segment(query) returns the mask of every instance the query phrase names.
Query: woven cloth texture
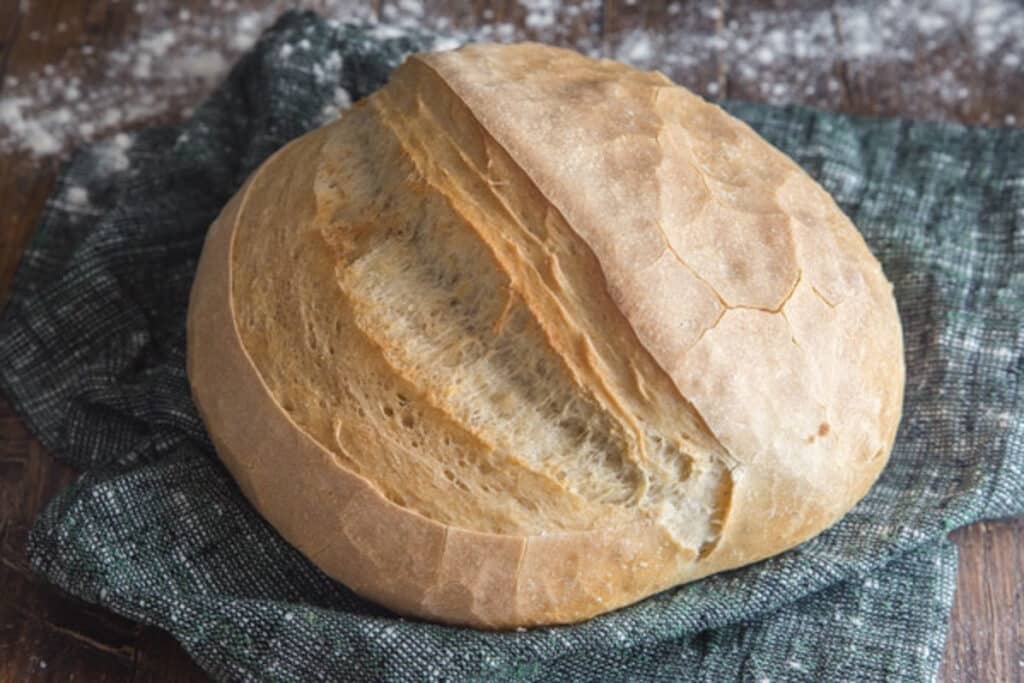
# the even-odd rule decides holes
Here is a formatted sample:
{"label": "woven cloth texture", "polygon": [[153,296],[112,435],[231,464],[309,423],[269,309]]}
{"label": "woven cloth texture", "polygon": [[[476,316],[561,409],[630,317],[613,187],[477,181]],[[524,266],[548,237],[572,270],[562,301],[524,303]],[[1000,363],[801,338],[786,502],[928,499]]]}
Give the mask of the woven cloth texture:
{"label": "woven cloth texture", "polygon": [[794,159],[827,188],[860,229],[893,283],[905,331],[907,379],[904,417],[891,461],[870,493],[836,526],[792,551],[749,567],[680,587],[580,625],[500,634],[399,619],[329,579],[279,537],[247,503],[217,459],[190,398],[185,369],[185,319],[189,290],[207,227],[251,171],[283,143],[325,122],[344,91],[357,100],[381,86],[407,53],[436,45],[434,37],[324,21],[313,13],[285,15],[234,68],[225,82],[181,126],[149,129],[83,148],[67,164],[22,263],[0,326],[0,387],[43,444],[83,476],[49,504],[32,531],[27,552],[36,572],[76,596],[170,632],[208,673],[221,680],[602,680],[729,681],[930,680],[941,662],[955,579],[956,553],[945,533],[975,520],[1024,513],[1024,132],[896,120],[868,120],[792,107],[726,102],[726,108]]}

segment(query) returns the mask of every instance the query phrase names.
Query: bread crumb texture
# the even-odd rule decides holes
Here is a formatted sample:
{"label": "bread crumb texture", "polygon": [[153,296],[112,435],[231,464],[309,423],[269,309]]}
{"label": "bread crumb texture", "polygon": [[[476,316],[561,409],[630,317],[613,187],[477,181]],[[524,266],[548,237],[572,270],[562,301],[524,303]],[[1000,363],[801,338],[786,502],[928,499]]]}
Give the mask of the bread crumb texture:
{"label": "bread crumb texture", "polygon": [[[675,584],[778,553],[825,529],[860,499],[885,464],[898,424],[903,386],[902,336],[890,286],[857,231],[822,188],[748,127],[658,74],[533,43],[510,46],[481,45],[412,57],[394,74],[389,85],[272,159],[250,181],[228,219],[232,329],[283,419],[329,454],[335,471],[358,475],[394,514],[423,519],[423,529],[443,529],[436,562],[396,600],[366,576],[398,561],[379,548],[379,568],[334,573],[401,610],[454,622],[504,626],[578,620]],[[316,561],[335,551],[332,538],[296,539],[282,532]],[[303,506],[336,505],[339,535],[351,520],[355,504],[308,498]],[[372,555],[366,529],[351,535],[361,555]],[[499,605],[482,596],[504,586],[516,595]],[[270,492],[242,485],[261,509]],[[197,397],[216,439],[217,425],[197,388]],[[486,562],[472,547],[489,538]]]}

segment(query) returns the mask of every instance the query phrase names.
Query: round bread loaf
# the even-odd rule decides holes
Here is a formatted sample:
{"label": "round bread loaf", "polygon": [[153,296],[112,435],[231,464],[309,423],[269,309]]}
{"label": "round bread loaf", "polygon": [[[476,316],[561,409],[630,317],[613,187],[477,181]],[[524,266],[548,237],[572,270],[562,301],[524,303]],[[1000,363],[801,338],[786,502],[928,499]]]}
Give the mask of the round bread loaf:
{"label": "round bread loaf", "polygon": [[287,540],[332,577],[397,612],[445,622],[495,628],[574,622],[628,604],[666,588],[782,552],[831,526],[864,495],[887,461],[900,417],[904,375],[900,323],[889,283],[855,228],[820,185],[741,122],[657,74],[541,45],[481,45],[409,58],[385,87],[329,125],[289,143],[256,171],[210,229],[193,289],[189,318],[189,374],[195,398],[219,454],[249,500]]}

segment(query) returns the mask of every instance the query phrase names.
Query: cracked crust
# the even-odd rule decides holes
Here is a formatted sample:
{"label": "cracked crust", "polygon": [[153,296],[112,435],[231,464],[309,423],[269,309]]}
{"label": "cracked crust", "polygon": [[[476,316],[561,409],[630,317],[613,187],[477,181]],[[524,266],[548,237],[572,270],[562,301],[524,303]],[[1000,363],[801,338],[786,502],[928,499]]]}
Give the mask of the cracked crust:
{"label": "cracked crust", "polygon": [[779,553],[830,526],[864,494],[886,462],[899,420],[903,381],[901,332],[890,286],[854,227],[816,183],[749,128],[662,77],[555,48],[530,45],[470,47],[409,59],[386,86],[334,123],[286,146],[257,171],[212,226],[200,264],[189,313],[189,373],[196,401],[220,455],[256,508],[319,567],[365,596],[402,613],[448,622],[496,628],[579,621],[683,582]]}

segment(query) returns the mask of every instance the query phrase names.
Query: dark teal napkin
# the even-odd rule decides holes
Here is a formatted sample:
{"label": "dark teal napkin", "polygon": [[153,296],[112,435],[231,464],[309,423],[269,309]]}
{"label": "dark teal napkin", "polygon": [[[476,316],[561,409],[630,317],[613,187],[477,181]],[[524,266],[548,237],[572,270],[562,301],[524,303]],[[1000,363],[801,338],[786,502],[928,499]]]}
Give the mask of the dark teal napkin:
{"label": "dark teal napkin", "polygon": [[422,680],[923,681],[933,677],[941,660],[955,579],[956,554],[945,533],[974,520],[1024,513],[1024,132],[894,120],[867,120],[799,108],[733,103],[725,106],[794,158],[828,189],[860,228],[893,283],[905,328],[907,373],[905,414],[891,462],[870,494],[836,527],[792,551],[750,567],[698,581],[581,625],[510,633],[483,632],[405,620],[366,602],[318,571],[260,519],[220,465],[191,402],[185,371],[185,315],[189,289],[206,228],[252,169],[282,144],[321,123],[337,102],[363,97],[380,86],[407,53],[433,46],[433,37],[327,22],[313,14],[286,14],[237,65],[225,83],[181,126],[140,131],[126,145],[98,144],[81,149],[67,166],[24,259],[0,327],[0,386],[43,444],[84,475],[50,504],[31,533],[29,556],[36,571],[71,593],[170,632],[209,674],[224,680]]}

